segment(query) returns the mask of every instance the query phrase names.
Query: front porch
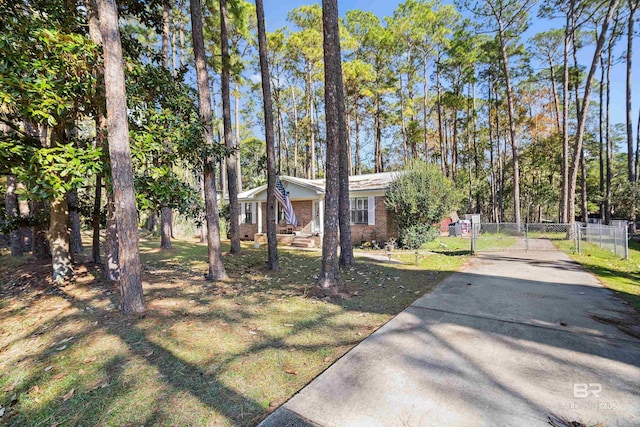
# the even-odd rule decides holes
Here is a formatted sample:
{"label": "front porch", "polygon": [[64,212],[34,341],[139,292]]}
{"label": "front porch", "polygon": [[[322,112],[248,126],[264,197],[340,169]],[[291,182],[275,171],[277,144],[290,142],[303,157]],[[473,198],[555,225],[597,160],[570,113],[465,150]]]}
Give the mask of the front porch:
{"label": "front porch", "polygon": [[[276,234],[278,245],[286,246],[311,248],[316,247],[321,247],[322,243],[322,235],[312,235],[301,233],[297,234]],[[267,237],[266,233],[256,233],[254,236],[254,242],[266,245],[267,243]]]}

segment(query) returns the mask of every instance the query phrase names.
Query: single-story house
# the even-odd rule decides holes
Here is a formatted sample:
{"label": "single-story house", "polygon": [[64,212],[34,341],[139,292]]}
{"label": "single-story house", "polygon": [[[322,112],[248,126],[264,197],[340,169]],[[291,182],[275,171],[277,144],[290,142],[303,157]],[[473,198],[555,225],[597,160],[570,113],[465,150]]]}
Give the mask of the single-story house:
{"label": "single-story house", "polygon": [[[374,241],[382,243],[392,237],[397,237],[398,233],[391,214],[386,208],[384,202],[385,194],[398,172],[381,173],[349,176],[349,185],[351,208],[351,229],[353,244],[359,244],[365,241]],[[296,227],[287,224],[282,206],[277,201],[277,227],[278,241],[287,244],[301,243],[295,246],[320,246],[323,231],[324,215],[325,179],[306,179],[280,175],[280,180],[288,194],[298,222]],[[256,188],[238,194],[239,208],[239,230],[241,239],[266,242],[266,207],[267,185]]]}

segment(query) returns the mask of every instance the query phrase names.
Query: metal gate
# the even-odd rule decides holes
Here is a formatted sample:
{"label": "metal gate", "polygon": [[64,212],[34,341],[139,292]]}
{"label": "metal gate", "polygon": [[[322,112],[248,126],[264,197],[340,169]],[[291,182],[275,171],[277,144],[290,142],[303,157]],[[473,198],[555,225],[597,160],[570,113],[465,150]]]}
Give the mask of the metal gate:
{"label": "metal gate", "polygon": [[579,245],[579,229],[577,225],[554,223],[523,223],[519,226],[515,223],[482,223],[474,225],[472,232],[471,253],[482,252],[519,251],[538,251],[555,250],[552,240],[572,240],[576,249]]}

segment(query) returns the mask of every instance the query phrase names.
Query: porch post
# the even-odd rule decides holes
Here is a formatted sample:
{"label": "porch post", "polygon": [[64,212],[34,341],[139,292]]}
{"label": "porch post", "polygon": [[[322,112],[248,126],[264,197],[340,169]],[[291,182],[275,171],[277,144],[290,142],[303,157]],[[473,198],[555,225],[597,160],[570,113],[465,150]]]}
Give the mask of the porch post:
{"label": "porch post", "polygon": [[261,234],[262,232],[262,203],[263,202],[259,201],[257,203],[257,215],[258,233]]}
{"label": "porch post", "polygon": [[319,214],[320,218],[319,231],[321,233],[323,233],[324,229],[324,198],[323,198],[318,201],[319,207]]}

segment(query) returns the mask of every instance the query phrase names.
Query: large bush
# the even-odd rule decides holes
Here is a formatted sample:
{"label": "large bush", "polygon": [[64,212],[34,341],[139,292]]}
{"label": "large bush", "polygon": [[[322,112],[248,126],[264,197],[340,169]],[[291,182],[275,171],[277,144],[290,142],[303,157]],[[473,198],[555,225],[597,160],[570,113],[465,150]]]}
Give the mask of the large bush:
{"label": "large bush", "polygon": [[427,224],[417,224],[401,230],[400,235],[400,244],[406,249],[419,249],[423,245],[435,239],[439,233],[438,229]]}
{"label": "large bush", "polygon": [[441,171],[437,166],[420,163],[415,163],[412,168],[399,174],[386,193],[385,205],[393,214],[400,231],[407,229],[412,226],[424,224],[431,224],[439,222],[445,215],[449,214],[456,203],[456,192],[452,183]]}

